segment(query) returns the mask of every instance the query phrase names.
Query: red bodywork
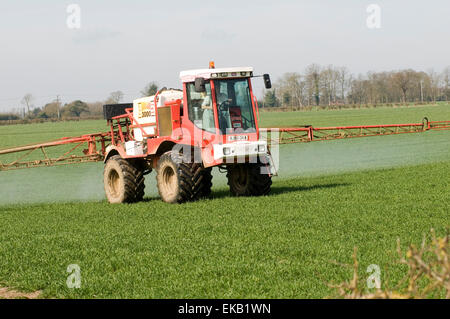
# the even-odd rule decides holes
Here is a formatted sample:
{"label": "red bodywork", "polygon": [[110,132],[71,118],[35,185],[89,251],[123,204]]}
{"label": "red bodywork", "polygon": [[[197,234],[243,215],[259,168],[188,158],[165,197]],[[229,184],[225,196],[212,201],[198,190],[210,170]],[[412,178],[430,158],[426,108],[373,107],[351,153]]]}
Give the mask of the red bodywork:
{"label": "red bodywork", "polygon": [[[223,160],[214,160],[213,153],[213,144],[221,144],[230,143],[227,139],[228,136],[243,134],[232,134],[224,135],[220,133],[216,104],[216,98],[214,94],[212,95],[215,124],[216,130],[215,134],[201,129],[194,125],[190,120],[188,116],[188,104],[186,90],[186,83],[183,86],[184,95],[183,101],[179,100],[171,102],[165,103],[164,107],[171,107],[172,128],[171,135],[167,136],[159,136],[158,116],[156,111],[156,123],[150,123],[143,125],[139,124],[133,115],[132,109],[126,109],[126,114],[115,117],[110,122],[110,133],[113,149],[119,153],[124,158],[143,158],[152,157],[153,166],[165,148],[161,145],[168,145],[179,144],[193,147],[201,150],[203,163],[205,167],[217,166],[223,164]],[[147,145],[145,155],[137,156],[130,156],[126,154],[123,144],[127,141],[134,140],[133,133],[133,128],[138,128],[142,131],[142,136],[147,138]],[[247,141],[259,141],[258,121],[255,117],[256,129],[256,133],[245,133]],[[232,120],[242,126],[242,120],[240,117],[240,109],[235,109],[231,108]],[[156,125],[158,134],[152,135],[145,134],[144,127]],[[251,93],[252,101],[253,115],[257,114],[257,106],[253,94]],[[210,81],[211,85],[211,89],[214,93],[214,82]],[[181,103],[183,106],[183,116],[180,116]],[[153,103],[158,104],[157,93]],[[252,93],[250,80],[248,78],[250,90]]]}

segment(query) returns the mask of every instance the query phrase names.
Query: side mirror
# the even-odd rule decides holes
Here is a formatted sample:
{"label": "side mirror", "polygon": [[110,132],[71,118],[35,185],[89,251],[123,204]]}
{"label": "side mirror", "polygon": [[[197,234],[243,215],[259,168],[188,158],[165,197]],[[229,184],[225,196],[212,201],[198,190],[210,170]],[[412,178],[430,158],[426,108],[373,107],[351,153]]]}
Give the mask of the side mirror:
{"label": "side mirror", "polygon": [[270,76],[269,74],[264,74],[263,77],[266,90],[267,89],[273,88],[272,87]]}
{"label": "side mirror", "polygon": [[203,78],[196,78],[195,81],[195,90],[197,93],[206,92],[205,83],[205,79]]}

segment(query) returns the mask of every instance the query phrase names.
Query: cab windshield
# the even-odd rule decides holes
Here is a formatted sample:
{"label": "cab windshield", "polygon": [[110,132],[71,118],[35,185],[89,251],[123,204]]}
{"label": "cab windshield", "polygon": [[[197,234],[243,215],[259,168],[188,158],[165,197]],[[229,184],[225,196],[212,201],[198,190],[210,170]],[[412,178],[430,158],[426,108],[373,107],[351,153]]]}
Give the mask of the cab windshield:
{"label": "cab windshield", "polygon": [[222,134],[229,134],[252,133],[256,132],[256,129],[248,80],[249,79],[240,79],[214,80],[215,93],[216,99],[219,128]]}

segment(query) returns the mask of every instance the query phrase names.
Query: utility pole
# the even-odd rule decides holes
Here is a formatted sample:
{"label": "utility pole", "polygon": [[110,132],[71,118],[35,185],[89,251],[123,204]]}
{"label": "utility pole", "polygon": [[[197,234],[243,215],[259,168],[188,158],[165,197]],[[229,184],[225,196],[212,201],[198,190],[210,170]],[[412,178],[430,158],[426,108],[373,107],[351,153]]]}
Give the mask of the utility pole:
{"label": "utility pole", "polygon": [[57,111],[57,115],[59,121],[60,119],[60,99],[59,95],[57,95],[56,99]]}
{"label": "utility pole", "polygon": [[421,101],[423,104],[423,80],[420,80],[420,85],[421,97]]}

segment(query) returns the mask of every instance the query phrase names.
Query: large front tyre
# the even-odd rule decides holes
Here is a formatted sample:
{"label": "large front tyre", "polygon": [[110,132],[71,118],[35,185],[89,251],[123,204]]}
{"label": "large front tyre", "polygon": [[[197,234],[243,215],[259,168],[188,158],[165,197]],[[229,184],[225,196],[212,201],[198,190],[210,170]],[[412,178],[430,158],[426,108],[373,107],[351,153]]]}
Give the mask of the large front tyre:
{"label": "large front tyre", "polygon": [[209,196],[211,192],[212,180],[211,169],[204,169],[202,164],[196,163],[192,161],[186,161],[183,157],[183,155],[176,152],[169,151],[161,156],[156,169],[157,173],[157,185],[159,193],[163,201],[169,203],[181,203],[189,201],[194,201],[200,198]]}
{"label": "large front tyre", "polygon": [[238,164],[232,165],[227,168],[227,174],[228,184],[230,188],[230,191],[233,196],[261,196],[269,194],[272,182],[271,175],[265,173],[265,164],[259,163],[248,163],[244,164]]}
{"label": "large front tyre", "polygon": [[145,185],[144,170],[138,166],[122,158],[118,154],[108,159],[105,165],[104,172],[104,187],[106,196],[109,202],[114,204],[117,203],[131,203],[139,201],[143,199],[145,191],[144,192]]}

